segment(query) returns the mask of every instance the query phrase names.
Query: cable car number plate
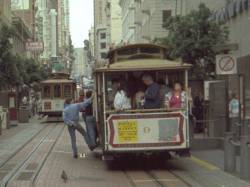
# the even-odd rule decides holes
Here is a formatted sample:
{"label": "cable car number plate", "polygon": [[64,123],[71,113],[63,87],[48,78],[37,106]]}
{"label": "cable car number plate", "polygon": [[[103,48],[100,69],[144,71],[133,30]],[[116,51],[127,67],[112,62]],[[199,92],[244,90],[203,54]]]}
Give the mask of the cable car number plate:
{"label": "cable car number plate", "polygon": [[138,124],[136,120],[128,120],[124,121],[119,121],[118,124],[118,132],[119,142],[122,143],[136,143],[138,140],[138,127],[137,129]]}

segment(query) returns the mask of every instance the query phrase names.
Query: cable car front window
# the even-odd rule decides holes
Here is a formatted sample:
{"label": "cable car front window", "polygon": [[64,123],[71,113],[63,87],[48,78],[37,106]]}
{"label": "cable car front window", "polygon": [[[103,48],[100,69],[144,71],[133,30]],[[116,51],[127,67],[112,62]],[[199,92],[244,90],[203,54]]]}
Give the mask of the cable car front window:
{"label": "cable car front window", "polygon": [[54,88],[54,97],[57,98],[61,97],[61,86],[59,85],[55,85]]}
{"label": "cable car front window", "polygon": [[43,90],[43,94],[44,98],[50,98],[51,96],[51,91],[50,86],[44,86]]}
{"label": "cable car front window", "polygon": [[72,93],[71,95],[71,85],[64,85],[64,97],[71,97]]}

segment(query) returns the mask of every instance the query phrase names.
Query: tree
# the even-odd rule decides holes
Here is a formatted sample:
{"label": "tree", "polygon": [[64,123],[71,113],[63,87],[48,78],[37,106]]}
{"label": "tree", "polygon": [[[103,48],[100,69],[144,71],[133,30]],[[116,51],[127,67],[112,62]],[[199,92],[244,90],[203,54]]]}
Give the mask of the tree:
{"label": "tree", "polygon": [[40,80],[46,79],[47,75],[47,74],[43,67],[42,67],[33,59],[31,59],[23,58],[17,55],[13,55],[12,52],[12,46],[10,40],[14,33],[14,30],[2,22],[0,20],[0,89],[9,89],[13,87],[19,86],[23,84],[30,86],[32,83],[42,81]]}
{"label": "tree", "polygon": [[17,68],[15,63],[13,63],[14,58],[11,52],[12,46],[10,42],[10,39],[13,33],[13,30],[1,21],[0,22],[0,88],[10,88],[10,85],[14,85],[18,83],[20,78],[20,76]]}
{"label": "tree", "polygon": [[215,69],[215,53],[212,49],[213,46],[226,43],[228,40],[228,31],[227,27],[216,22],[211,19],[212,13],[204,4],[200,4],[198,10],[194,10],[185,16],[178,16],[169,18],[164,25],[168,31],[168,36],[165,38],[155,39],[156,42],[167,46],[169,50],[168,55],[171,59],[181,58],[184,62],[194,64],[191,73],[193,78],[201,78],[203,79],[210,75]]}

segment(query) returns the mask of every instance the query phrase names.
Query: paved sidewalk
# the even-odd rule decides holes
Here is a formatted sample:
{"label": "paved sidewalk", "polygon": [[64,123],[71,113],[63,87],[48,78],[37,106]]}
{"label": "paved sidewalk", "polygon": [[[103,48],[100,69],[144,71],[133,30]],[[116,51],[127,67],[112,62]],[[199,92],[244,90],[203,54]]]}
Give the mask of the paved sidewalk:
{"label": "paved sidewalk", "polygon": [[[216,150],[210,150],[196,151],[192,151],[192,155],[196,158],[201,160],[205,163],[210,164],[212,166],[218,167],[220,170],[224,170],[224,151],[219,149],[214,149]],[[232,175],[239,177],[240,169],[240,158],[241,157],[237,156],[236,165],[236,173],[232,173]],[[250,185],[250,181],[248,181],[249,183],[249,187]]]}
{"label": "paved sidewalk", "polygon": [[29,123],[19,123],[17,127],[12,127],[9,129],[3,130],[2,135],[0,135],[0,166],[11,156],[17,152],[21,147],[35,135],[43,128],[45,124],[41,124],[41,120],[39,120],[35,118],[32,118]]}

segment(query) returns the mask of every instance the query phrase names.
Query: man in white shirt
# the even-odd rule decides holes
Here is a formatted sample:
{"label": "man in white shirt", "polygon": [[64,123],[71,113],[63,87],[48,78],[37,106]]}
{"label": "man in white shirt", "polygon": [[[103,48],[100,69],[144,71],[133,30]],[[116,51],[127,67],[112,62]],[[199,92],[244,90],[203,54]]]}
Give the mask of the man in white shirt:
{"label": "man in white shirt", "polygon": [[236,123],[240,122],[239,121],[239,120],[240,104],[236,94],[234,93],[233,92],[231,99],[229,103],[229,110],[230,126],[230,130],[234,132],[236,132],[237,128],[236,127]]}

